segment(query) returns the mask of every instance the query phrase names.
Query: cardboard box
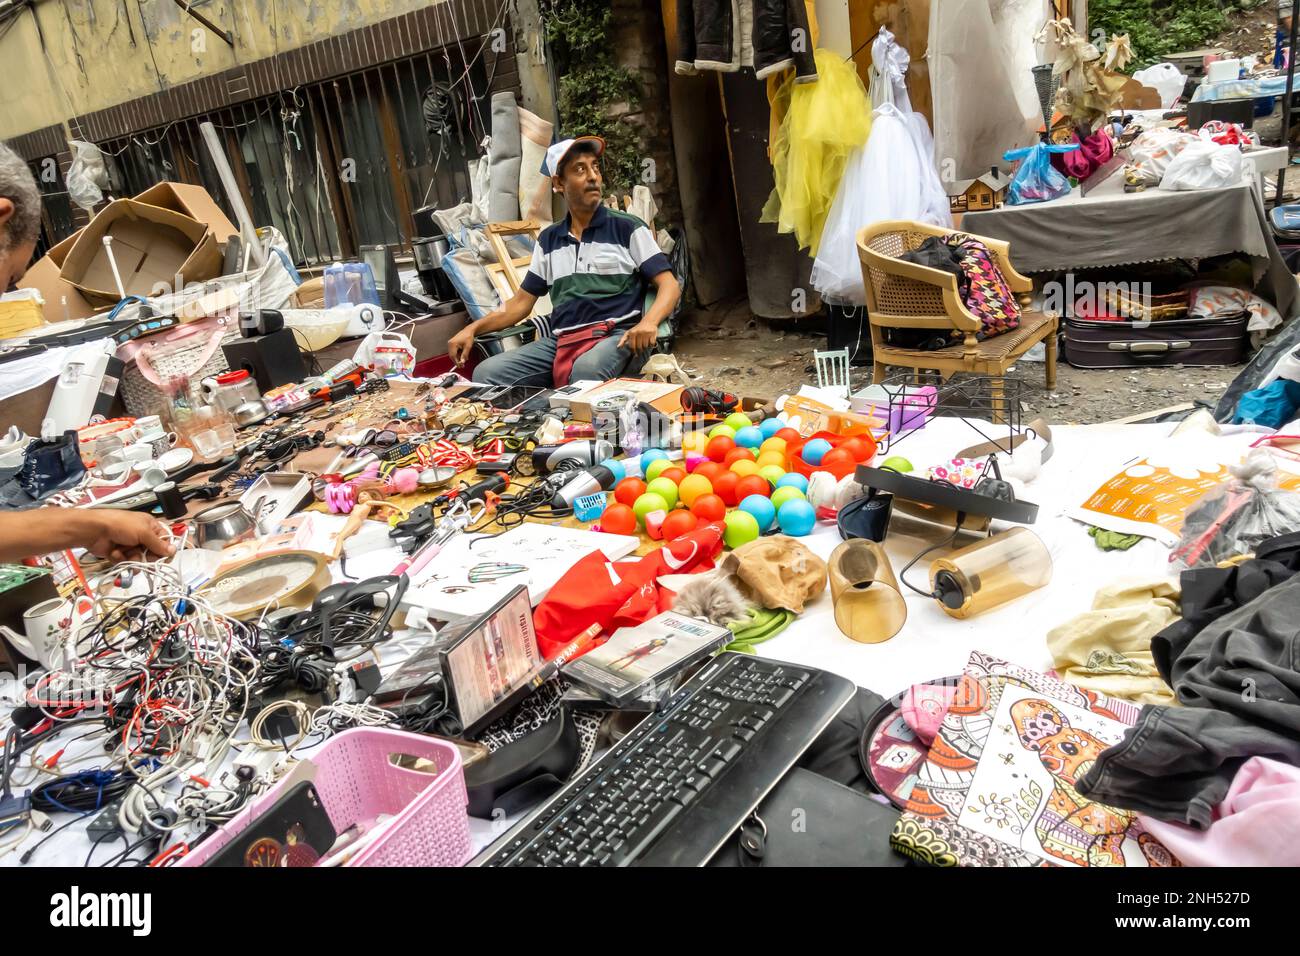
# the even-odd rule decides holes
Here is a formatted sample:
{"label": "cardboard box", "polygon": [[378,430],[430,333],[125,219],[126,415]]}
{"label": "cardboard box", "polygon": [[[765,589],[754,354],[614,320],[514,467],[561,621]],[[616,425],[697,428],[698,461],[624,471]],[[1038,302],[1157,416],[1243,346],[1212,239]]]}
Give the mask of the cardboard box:
{"label": "cardboard box", "polygon": [[[180,213],[134,200],[116,200],[107,205],[78,236],[65,260],[60,273],[61,278],[73,284],[90,302],[115,303],[125,294],[146,297],[153,294],[160,284],[172,289],[181,284],[204,281],[220,275],[223,263],[222,251],[214,236],[205,224]],[[122,287],[120,291],[102,239],[106,236],[113,237],[112,249]]]}
{"label": "cardboard box", "polygon": [[569,396],[569,402],[573,421],[593,421],[593,406],[603,398],[620,393],[632,393],[639,401],[648,403],[659,411],[670,416],[680,412],[682,387],[671,383],[624,378],[610,380],[592,388]]}
{"label": "cardboard box", "polygon": [[[61,272],[66,259],[83,231],[79,230],[49,250],[46,256],[33,265],[17,284],[18,288],[36,288],[45,300],[44,315],[47,323],[86,318],[116,303],[116,296],[107,304],[90,300],[71,282],[62,277]],[[162,182],[134,197],[137,201],[185,215],[207,226],[218,243],[224,243],[229,236],[236,235],[238,230],[203,187],[180,183]]]}

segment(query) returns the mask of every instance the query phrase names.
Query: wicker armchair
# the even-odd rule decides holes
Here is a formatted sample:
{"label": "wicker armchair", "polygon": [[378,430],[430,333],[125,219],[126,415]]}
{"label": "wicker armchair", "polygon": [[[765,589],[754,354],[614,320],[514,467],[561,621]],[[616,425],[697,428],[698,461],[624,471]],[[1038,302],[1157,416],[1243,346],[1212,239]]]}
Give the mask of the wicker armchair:
{"label": "wicker armchair", "polygon": [[[1016,293],[1022,310],[1019,328],[980,342],[974,334],[982,327],[979,319],[967,310],[960,296],[955,275],[901,260],[896,257],[919,246],[929,236],[944,236],[956,231],[910,221],[885,221],[862,229],[857,237],[870,322],[874,357],[873,382],[884,381],[887,366],[900,366],[917,370],[937,370],[944,379],[956,372],[969,372],[1001,379],[1014,362],[1040,340],[1046,342],[1046,387],[1053,390],[1056,380],[1058,315],[1029,310],[1032,282],[1012,267],[1008,242],[979,237],[994,254],[1011,289]],[[932,351],[896,347],[885,342],[884,328],[911,328],[964,331],[964,343]]]}

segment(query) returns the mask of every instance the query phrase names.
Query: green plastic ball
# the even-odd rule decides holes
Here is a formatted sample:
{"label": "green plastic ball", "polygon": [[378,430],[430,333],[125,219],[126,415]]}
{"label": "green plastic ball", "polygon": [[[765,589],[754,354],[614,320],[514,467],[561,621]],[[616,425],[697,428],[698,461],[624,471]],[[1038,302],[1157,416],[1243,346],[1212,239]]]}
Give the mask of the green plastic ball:
{"label": "green plastic ball", "polygon": [[714,438],[719,436],[723,436],[734,439],[736,430],[730,426],[724,423],[716,426],[709,431],[709,438]]}
{"label": "green plastic ball", "polygon": [[665,458],[651,461],[645,468],[645,479],[648,483],[652,482],[660,476],[662,472],[673,466],[673,462]]}
{"label": "green plastic ball", "polygon": [[753,515],[741,510],[734,510],[727,514],[724,520],[725,525],[724,542],[728,548],[735,549],[758,538],[760,534],[759,524]]}
{"label": "green plastic ball", "polygon": [[778,481],[786,475],[786,471],[779,466],[771,465],[760,468],[758,474],[767,480],[771,485],[776,486]]}
{"label": "green plastic ball", "polygon": [[771,496],[771,500],[774,506],[779,510],[782,505],[791,500],[806,500],[806,496],[799,488],[792,486],[784,486],[776,489]]}
{"label": "green plastic ball", "polygon": [[666,502],[669,508],[674,507],[678,501],[679,493],[678,487],[670,478],[656,477],[647,484],[647,493],[659,496]]}
{"label": "green plastic ball", "polygon": [[657,493],[647,492],[636,499],[632,509],[639,524],[644,527],[646,515],[656,511],[669,511],[670,507],[665,499]]}
{"label": "green plastic ball", "polygon": [[910,461],[900,456],[894,456],[887,459],[883,462],[881,467],[905,474],[913,471],[914,467]]}
{"label": "green plastic ball", "polygon": [[725,419],[724,423],[735,431],[738,431],[743,428],[753,426],[753,423],[746,414],[739,412],[734,412]]}

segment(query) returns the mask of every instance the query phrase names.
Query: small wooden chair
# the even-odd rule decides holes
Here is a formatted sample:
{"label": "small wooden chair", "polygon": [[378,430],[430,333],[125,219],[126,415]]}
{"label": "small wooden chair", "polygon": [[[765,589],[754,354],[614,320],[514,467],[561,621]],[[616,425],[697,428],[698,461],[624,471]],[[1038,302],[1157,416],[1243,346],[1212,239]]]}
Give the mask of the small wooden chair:
{"label": "small wooden chair", "polygon": [[[942,237],[958,231],[910,221],[884,221],[861,229],[856,237],[863,274],[873,346],[873,383],[885,380],[887,366],[899,366],[915,370],[936,370],[944,380],[959,371],[994,377],[994,400],[1001,399],[1000,382],[1009,367],[1038,342],[1046,342],[1046,387],[1051,391],[1056,385],[1058,315],[1030,310],[1032,282],[1012,266],[1008,242],[976,236],[994,255],[1021,308],[1020,324],[1017,329],[980,341],[976,337],[982,322],[963,305],[955,275],[899,259],[903,253],[916,249],[930,236]],[[964,342],[939,350],[908,349],[888,344],[883,331],[890,327],[964,332]]]}

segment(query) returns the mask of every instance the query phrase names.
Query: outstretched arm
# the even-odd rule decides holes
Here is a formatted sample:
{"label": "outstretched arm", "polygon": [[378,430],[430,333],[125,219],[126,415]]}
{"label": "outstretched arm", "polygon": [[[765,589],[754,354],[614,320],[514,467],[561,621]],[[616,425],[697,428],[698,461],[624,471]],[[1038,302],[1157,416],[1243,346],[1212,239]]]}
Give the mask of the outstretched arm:
{"label": "outstretched arm", "polygon": [[160,522],[142,513],[107,509],[106,510],[47,508],[0,514],[0,561],[11,562],[73,548],[84,548],[97,555],[115,560],[127,560],[141,555],[170,556],[175,549],[163,539],[167,529]]}

